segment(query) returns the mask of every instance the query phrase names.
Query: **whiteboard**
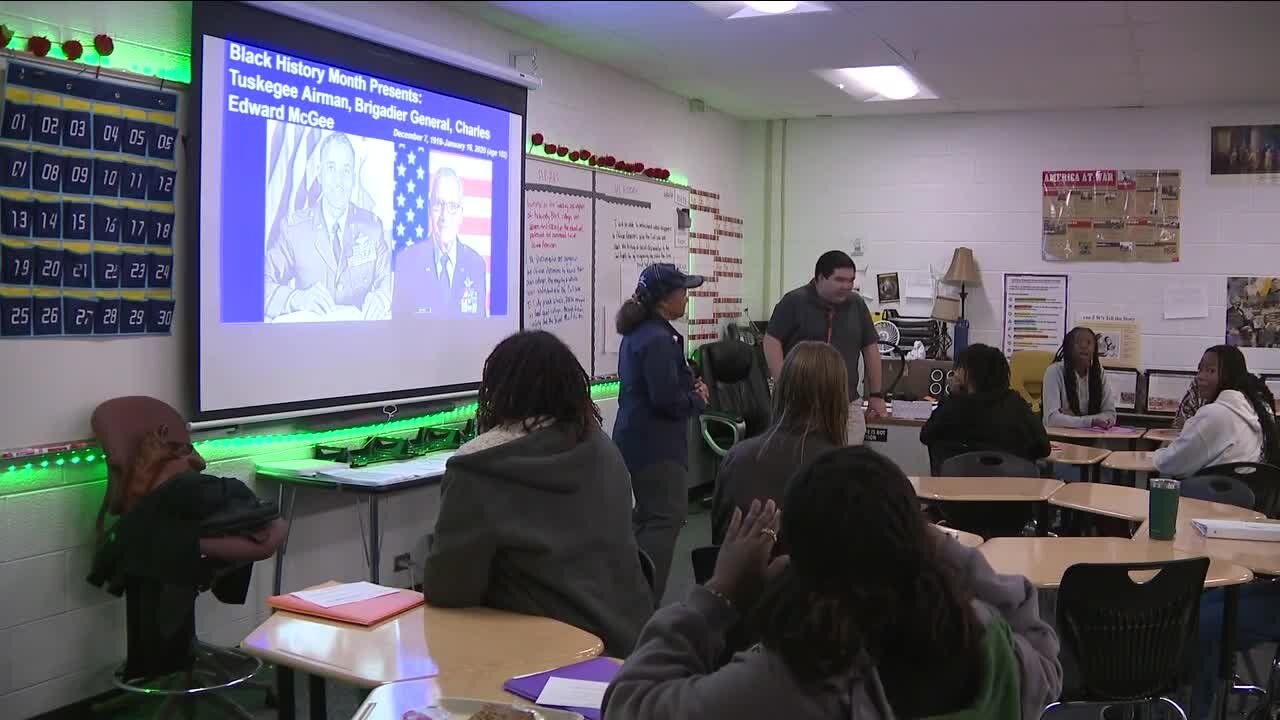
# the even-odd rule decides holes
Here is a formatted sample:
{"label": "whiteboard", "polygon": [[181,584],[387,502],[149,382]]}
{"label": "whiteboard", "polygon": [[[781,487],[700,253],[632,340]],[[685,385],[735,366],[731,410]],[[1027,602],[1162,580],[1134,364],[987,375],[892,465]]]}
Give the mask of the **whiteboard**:
{"label": "whiteboard", "polygon": [[592,372],[592,337],[591,314],[593,251],[593,173],[587,169],[530,158],[525,159],[525,187],[523,328],[528,329],[544,329],[555,334],[571,348],[588,374]]}
{"label": "whiteboard", "polygon": [[[688,234],[677,229],[677,206],[688,206],[687,189],[608,173],[596,173],[595,196],[595,268],[594,313],[595,345],[593,372],[598,377],[617,374],[620,338],[616,330],[615,316],[621,304],[633,295],[641,270],[653,263],[675,263],[685,270],[688,263]],[[672,324],[681,335],[687,335],[687,323],[682,319]],[[677,247],[687,248],[678,253]]]}

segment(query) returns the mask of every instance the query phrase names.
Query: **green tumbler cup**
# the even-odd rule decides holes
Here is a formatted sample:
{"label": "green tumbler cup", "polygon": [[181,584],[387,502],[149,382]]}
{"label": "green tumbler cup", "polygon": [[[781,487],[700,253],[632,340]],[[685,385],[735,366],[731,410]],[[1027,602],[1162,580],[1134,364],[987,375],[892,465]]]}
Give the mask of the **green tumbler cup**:
{"label": "green tumbler cup", "polygon": [[1175,539],[1176,529],[1180,492],[1180,481],[1171,479],[1154,479],[1149,482],[1149,539],[1166,541]]}

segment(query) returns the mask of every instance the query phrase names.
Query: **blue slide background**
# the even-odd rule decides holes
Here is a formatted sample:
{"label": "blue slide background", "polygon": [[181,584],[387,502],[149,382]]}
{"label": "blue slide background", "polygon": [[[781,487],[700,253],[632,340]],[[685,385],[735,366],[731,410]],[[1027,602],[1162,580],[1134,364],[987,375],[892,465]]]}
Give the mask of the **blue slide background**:
{"label": "blue slide background", "polygon": [[[334,131],[404,143],[418,142],[396,139],[393,130],[423,135],[422,144],[430,146],[432,136],[481,147],[481,152],[470,153],[464,148],[442,148],[454,153],[493,159],[490,279],[490,317],[509,313],[508,276],[515,258],[509,256],[509,179],[512,157],[520,160],[520,148],[507,147],[512,116],[506,111],[379,79],[380,84],[410,89],[422,95],[422,105],[369,92],[346,88],[326,82],[317,88],[326,92],[360,98],[379,105],[391,105],[437,118],[446,118],[489,130],[491,140],[441,131],[389,118],[377,119],[363,114],[292,98],[277,100],[270,94],[232,86],[229,69],[298,87],[299,91],[311,81],[287,72],[231,61],[232,40],[224,41],[224,92],[265,105],[291,105],[303,111],[314,110],[335,120]],[[263,322],[264,290],[265,167],[267,152],[266,119],[229,111],[226,96],[205,100],[220,103],[223,115],[221,174],[221,320],[230,323]],[[508,158],[492,157],[482,150],[505,150]],[[319,60],[302,59],[312,64],[325,64]],[[255,51],[263,48],[237,43]]]}

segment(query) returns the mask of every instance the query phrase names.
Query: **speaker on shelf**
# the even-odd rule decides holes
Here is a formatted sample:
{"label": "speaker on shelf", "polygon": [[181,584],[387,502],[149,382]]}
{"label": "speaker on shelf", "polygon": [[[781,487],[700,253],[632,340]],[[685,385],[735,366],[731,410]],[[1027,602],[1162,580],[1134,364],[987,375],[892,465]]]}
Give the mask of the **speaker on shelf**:
{"label": "speaker on shelf", "polygon": [[[907,370],[893,389],[886,388],[886,392],[892,392],[894,397],[906,400],[919,400],[927,397],[940,398],[945,393],[949,377],[952,373],[953,361],[923,359],[907,361]],[[884,383],[892,383],[898,373],[903,361],[899,358],[887,358],[882,361]]]}

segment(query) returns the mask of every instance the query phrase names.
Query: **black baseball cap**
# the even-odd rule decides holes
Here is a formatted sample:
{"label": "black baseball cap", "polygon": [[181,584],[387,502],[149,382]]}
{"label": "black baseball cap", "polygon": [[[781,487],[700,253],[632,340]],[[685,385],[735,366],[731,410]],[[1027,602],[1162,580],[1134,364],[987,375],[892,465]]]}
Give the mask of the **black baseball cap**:
{"label": "black baseball cap", "polygon": [[674,263],[657,263],[649,266],[642,271],[637,285],[637,295],[644,295],[656,301],[680,289],[696,289],[705,283],[705,277],[698,275],[688,275],[681,271]]}

